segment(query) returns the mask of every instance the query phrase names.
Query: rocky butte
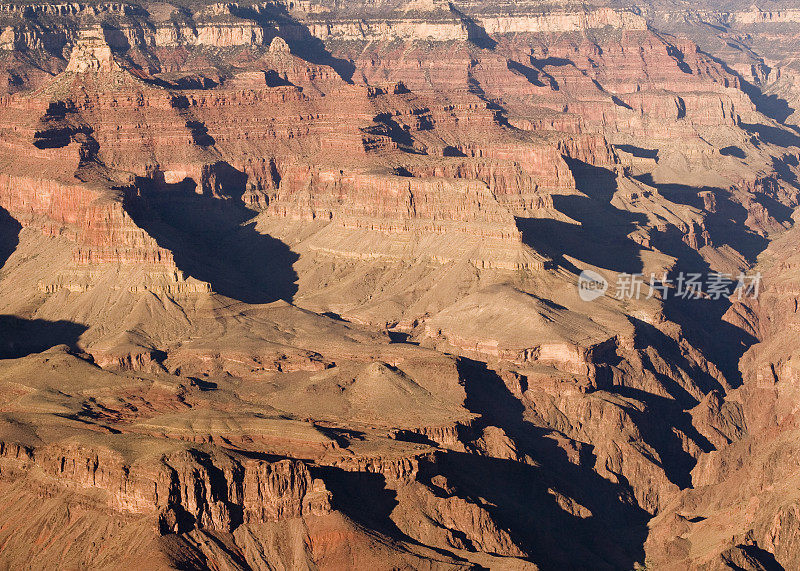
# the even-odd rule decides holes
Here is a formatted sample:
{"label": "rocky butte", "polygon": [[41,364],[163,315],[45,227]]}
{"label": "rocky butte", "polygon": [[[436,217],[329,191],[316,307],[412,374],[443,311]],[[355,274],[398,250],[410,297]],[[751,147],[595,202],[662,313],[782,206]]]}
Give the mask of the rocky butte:
{"label": "rocky butte", "polygon": [[[798,228],[800,181],[800,13],[790,0],[709,2],[594,0],[588,2],[425,0],[246,2],[47,2],[16,0],[0,3],[0,568],[302,569],[796,569],[800,567],[800,348]],[[686,275],[731,277],[724,292],[679,296],[678,283]],[[589,302],[579,294],[579,276],[588,269],[611,284],[605,294]],[[634,275],[643,278],[642,295],[620,295],[615,285]],[[760,277],[758,296],[733,289],[739,275]],[[665,288],[648,292],[651,275]]]}

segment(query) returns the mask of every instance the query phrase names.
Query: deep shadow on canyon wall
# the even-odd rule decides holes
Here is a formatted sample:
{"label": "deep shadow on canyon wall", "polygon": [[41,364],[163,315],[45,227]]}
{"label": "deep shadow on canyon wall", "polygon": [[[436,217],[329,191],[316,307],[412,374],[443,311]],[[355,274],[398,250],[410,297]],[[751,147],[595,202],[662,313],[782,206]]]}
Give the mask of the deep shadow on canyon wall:
{"label": "deep shadow on canyon wall", "polygon": [[158,245],[172,251],[176,265],[190,276],[209,283],[215,292],[246,303],[269,303],[280,299],[291,301],[297,290],[297,275],[292,266],[299,258],[284,242],[256,231],[253,219],[256,213],[245,206],[241,199],[246,189],[247,175],[225,163],[213,164],[213,189],[206,180],[199,183],[191,178],[170,185],[158,177],[138,178],[135,188],[129,190],[125,205],[135,222],[155,238]]}

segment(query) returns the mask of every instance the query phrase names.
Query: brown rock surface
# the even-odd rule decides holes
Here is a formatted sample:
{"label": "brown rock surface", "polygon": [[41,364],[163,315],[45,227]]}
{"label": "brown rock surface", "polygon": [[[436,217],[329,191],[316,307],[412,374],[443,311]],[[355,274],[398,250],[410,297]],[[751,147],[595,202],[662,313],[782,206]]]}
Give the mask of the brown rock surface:
{"label": "brown rock surface", "polygon": [[[800,563],[797,481],[797,217],[800,146],[797,130],[799,17],[790,3],[689,7],[665,0],[634,6],[613,0],[574,4],[415,1],[313,2],[251,4],[7,3],[0,10],[0,567],[549,569],[584,568],[796,569]],[[760,297],[647,295],[650,275],[762,271]],[[583,270],[596,271],[611,284],[605,295],[589,303],[574,287]],[[626,274],[642,274],[642,297],[615,296],[615,284]]]}

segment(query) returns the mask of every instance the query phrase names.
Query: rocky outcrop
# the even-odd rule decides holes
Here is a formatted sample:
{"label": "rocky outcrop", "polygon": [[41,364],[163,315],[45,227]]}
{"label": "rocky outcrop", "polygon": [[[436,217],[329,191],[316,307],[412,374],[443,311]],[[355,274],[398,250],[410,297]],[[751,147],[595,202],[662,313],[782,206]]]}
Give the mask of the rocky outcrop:
{"label": "rocky outcrop", "polygon": [[[40,536],[43,554],[60,545],[53,529],[65,526],[72,549],[91,553],[107,526],[113,556],[128,553],[134,567],[149,550],[180,568],[222,567],[633,568],[636,564],[693,567],[797,565],[795,410],[799,369],[792,340],[798,306],[791,210],[797,206],[798,138],[790,127],[791,62],[758,57],[765,27],[793,29],[791,10],[733,6],[727,11],[649,6],[544,6],[537,2],[320,2],[189,5],[72,4],[0,7],[0,304],[0,347],[10,359],[0,359],[0,486],[10,499],[0,529],[9,564],[32,560],[20,537]],[[770,241],[759,263],[766,282],[759,299],[678,295],[678,273],[747,272]],[[609,288],[589,301],[575,287],[584,271]],[[68,552],[65,566],[108,567],[101,554],[84,557]],[[16,515],[38,495],[48,503],[28,521]],[[640,294],[613,291],[628,276],[642,277]],[[699,20],[725,47],[688,32]],[[118,531],[141,537],[126,551]],[[660,292],[647,286],[656,277],[667,284]]]}
{"label": "rocky outcrop", "polygon": [[553,33],[576,32],[609,27],[618,30],[647,30],[647,24],[644,18],[631,12],[606,8],[591,9],[586,12],[556,11],[533,15],[505,16],[485,16],[479,20],[488,34],[532,33]]}
{"label": "rocky outcrop", "polygon": [[92,286],[91,268],[99,266],[125,266],[139,269],[143,266],[151,268],[141,283],[128,284],[130,291],[160,291],[176,293],[208,292],[208,285],[187,278],[174,264],[172,253],[158,246],[155,240],[133,222],[120,201],[112,196],[107,196],[80,185],[25,177],[2,175],[0,179],[0,204],[26,225],[31,225],[50,236],[66,236],[75,244],[72,255],[72,264],[51,277],[49,281],[41,281],[38,287],[43,293],[52,294],[64,289],[75,292],[85,291]]}
{"label": "rocky outcrop", "polygon": [[73,49],[65,72],[82,73],[90,72],[101,73],[109,73],[115,71],[121,71],[121,67],[114,61],[111,48],[102,37],[102,29],[83,33]]}
{"label": "rocky outcrop", "polygon": [[330,513],[329,494],[320,480],[311,477],[306,466],[300,462],[285,460],[272,463],[260,460],[238,459],[222,454],[213,454],[191,449],[129,464],[121,454],[112,450],[88,448],[82,445],[68,444],[32,450],[24,450],[12,442],[0,448],[6,468],[19,475],[27,471],[41,471],[42,477],[37,483],[46,489],[74,490],[87,494],[94,490],[103,492],[109,508],[127,513],[148,515],[163,533],[183,532],[195,526],[205,530],[231,531],[243,523],[260,523]]}

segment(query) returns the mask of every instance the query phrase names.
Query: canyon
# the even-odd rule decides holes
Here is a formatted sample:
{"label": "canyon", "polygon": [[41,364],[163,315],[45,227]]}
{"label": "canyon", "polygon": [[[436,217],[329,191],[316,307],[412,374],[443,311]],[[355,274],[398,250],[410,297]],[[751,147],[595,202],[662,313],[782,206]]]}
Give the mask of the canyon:
{"label": "canyon", "polygon": [[[12,2],[0,7],[0,566],[33,568],[276,569],[793,569],[800,565],[800,497],[797,493],[800,263],[797,250],[800,197],[800,12],[787,0],[760,3],[600,0],[578,3],[420,0],[248,2]],[[725,295],[679,295],[674,283],[686,274],[728,276]],[[609,290],[588,302],[577,287],[586,271],[608,282]],[[738,276],[760,276],[758,296],[734,289]],[[617,287],[632,275],[642,278],[642,295],[622,295]]]}

